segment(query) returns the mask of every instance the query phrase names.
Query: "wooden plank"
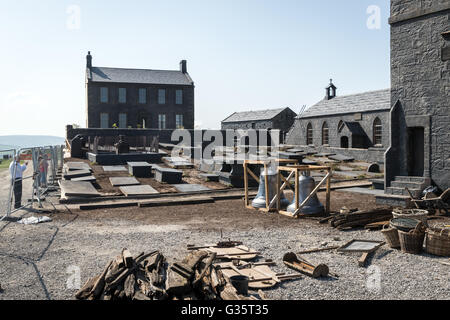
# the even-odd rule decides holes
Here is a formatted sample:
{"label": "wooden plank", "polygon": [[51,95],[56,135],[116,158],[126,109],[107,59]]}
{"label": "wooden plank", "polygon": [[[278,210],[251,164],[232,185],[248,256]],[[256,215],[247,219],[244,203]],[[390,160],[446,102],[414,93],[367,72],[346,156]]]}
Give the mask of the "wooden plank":
{"label": "wooden plank", "polygon": [[371,254],[371,252],[364,252],[361,256],[358,261],[358,265],[361,267],[364,267],[368,259]]}
{"label": "wooden plank", "polygon": [[162,199],[157,199],[150,201],[142,202],[137,205],[140,207],[146,207],[167,206],[190,205],[206,203],[213,203],[214,199],[211,197],[206,197],[202,196],[204,197],[194,197],[184,198]]}

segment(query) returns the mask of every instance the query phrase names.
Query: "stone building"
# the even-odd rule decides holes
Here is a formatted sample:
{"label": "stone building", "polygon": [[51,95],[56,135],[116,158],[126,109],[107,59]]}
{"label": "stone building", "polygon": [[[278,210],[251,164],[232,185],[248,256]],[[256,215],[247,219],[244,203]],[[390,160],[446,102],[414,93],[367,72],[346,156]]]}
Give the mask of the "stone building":
{"label": "stone building", "polygon": [[231,129],[267,129],[277,129],[283,132],[287,132],[292,125],[297,114],[288,107],[285,108],[273,109],[252,111],[238,112],[233,113],[221,122],[221,126],[222,130]]}
{"label": "stone building", "polygon": [[120,128],[145,128],[168,129],[179,128],[194,129],[194,83],[187,71],[186,59],[181,61],[179,70],[126,69],[122,68],[96,67],[92,65],[92,57],[89,51],[87,56],[86,75],[86,128],[111,128],[115,125]]}
{"label": "stone building", "polygon": [[421,1],[401,0],[391,0],[391,16],[389,20],[391,28],[391,103],[393,107],[390,116],[391,129],[390,146],[385,155],[385,179],[386,193],[406,197],[404,190],[405,182],[418,197],[422,188],[431,182],[444,190],[450,186],[450,0]]}
{"label": "stone building", "polygon": [[354,157],[358,159],[382,163],[384,160],[383,156],[386,149],[389,145],[389,131],[390,89],[340,96],[336,95],[337,89],[331,81],[326,88],[325,98],[309,108],[297,117],[294,124],[288,134],[286,143],[290,145],[297,145],[324,151],[330,151]]}

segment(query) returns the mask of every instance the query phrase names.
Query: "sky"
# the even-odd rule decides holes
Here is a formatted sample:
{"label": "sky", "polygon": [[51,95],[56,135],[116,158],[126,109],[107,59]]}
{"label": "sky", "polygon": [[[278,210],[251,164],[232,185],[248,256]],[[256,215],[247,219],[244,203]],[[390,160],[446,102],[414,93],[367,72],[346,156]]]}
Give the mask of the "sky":
{"label": "sky", "polygon": [[0,81],[0,135],[48,135],[65,136],[65,126],[70,123],[85,127],[85,69],[87,52],[91,51],[94,66],[178,70],[180,60],[186,59],[188,71],[195,84],[195,121],[198,128],[220,129],[220,122],[233,112],[288,107],[298,113],[303,105],[309,107],[323,99],[330,77],[338,88],[337,96],[381,89],[390,88],[390,57],[389,0],[318,0],[314,1],[298,0],[225,0],[166,0],[162,1],[136,0],[121,1],[109,0],[43,0],[20,0],[12,1],[0,0],[0,36],[2,47],[0,51],[1,74]]}

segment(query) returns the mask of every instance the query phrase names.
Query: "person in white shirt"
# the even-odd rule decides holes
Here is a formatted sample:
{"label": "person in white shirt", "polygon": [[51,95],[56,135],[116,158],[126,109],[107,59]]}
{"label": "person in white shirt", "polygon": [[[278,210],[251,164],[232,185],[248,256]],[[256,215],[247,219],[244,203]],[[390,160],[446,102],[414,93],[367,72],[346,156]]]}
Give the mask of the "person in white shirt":
{"label": "person in white shirt", "polygon": [[14,161],[12,161],[9,167],[10,172],[12,180],[13,179],[15,179],[14,184],[14,199],[15,201],[14,208],[17,209],[21,207],[22,187],[22,181],[23,173],[26,169],[28,164],[26,161],[24,165],[20,165],[20,157],[16,156]]}

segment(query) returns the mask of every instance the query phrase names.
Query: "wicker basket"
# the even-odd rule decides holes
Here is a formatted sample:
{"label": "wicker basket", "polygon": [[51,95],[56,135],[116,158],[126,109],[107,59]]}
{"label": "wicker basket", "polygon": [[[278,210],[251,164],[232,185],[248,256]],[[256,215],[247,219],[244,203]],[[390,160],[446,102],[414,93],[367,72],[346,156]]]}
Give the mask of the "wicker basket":
{"label": "wicker basket", "polygon": [[389,224],[385,224],[383,227],[383,228],[381,231],[382,233],[385,237],[387,244],[392,248],[400,248],[400,244],[398,232],[397,228],[389,227]]}
{"label": "wicker basket", "polygon": [[425,227],[423,223],[419,223],[416,228],[407,232],[402,231],[398,230],[399,239],[401,250],[406,253],[419,253],[422,251],[425,235]]}
{"label": "wicker basket", "polygon": [[394,218],[411,218],[419,220],[425,223],[427,222],[429,213],[427,210],[419,209],[405,209],[397,208],[399,209],[394,209],[392,212]]}
{"label": "wicker basket", "polygon": [[428,228],[426,234],[426,240],[425,249],[428,253],[439,256],[450,256],[450,230],[441,229],[433,228]]}

